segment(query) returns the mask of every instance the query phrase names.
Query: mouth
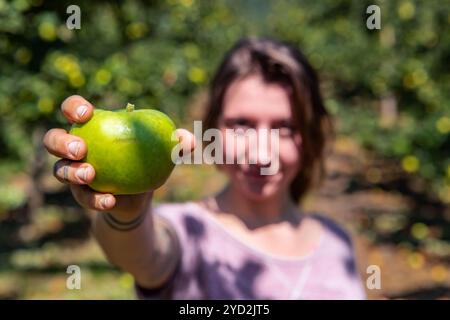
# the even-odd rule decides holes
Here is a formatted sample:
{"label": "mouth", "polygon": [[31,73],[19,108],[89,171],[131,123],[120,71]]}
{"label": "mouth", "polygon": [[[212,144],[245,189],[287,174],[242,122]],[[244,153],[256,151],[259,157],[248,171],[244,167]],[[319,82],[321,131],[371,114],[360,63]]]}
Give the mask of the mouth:
{"label": "mouth", "polygon": [[261,179],[265,179],[269,177],[266,175],[262,175],[258,170],[257,172],[253,171],[243,171],[244,176],[251,178]]}
{"label": "mouth", "polygon": [[275,177],[279,175],[279,172],[274,175],[263,175],[261,172],[262,167],[250,167],[246,168],[241,168],[241,173],[242,173],[244,177],[254,180],[262,181],[271,180],[275,178]]}

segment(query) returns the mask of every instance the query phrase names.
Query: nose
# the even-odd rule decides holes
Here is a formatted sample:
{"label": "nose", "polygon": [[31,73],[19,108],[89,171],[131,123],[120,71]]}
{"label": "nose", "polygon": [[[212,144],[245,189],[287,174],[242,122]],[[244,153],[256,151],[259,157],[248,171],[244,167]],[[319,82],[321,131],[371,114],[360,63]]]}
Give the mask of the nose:
{"label": "nose", "polygon": [[249,164],[254,164],[259,167],[263,167],[270,166],[272,160],[271,145],[271,138],[269,129],[261,128],[263,129],[258,129],[257,140],[257,145],[251,146],[253,145],[248,145],[249,151]]}

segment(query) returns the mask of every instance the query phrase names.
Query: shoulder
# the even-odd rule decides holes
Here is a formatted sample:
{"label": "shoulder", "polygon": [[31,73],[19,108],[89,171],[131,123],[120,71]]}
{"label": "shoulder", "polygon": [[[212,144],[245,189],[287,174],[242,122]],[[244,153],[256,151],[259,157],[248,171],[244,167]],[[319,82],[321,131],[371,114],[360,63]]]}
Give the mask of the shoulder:
{"label": "shoulder", "polygon": [[314,213],[312,216],[320,222],[324,229],[324,239],[322,249],[320,254],[322,259],[323,264],[334,278],[346,283],[345,292],[346,299],[365,299],[366,295],[364,290],[360,271],[358,269],[351,233],[343,226],[331,218],[323,215]]}
{"label": "shoulder", "polygon": [[180,214],[184,211],[190,211],[196,205],[195,202],[187,201],[189,202],[166,202],[153,204],[153,210],[156,214],[160,214],[164,212],[164,211],[168,211],[172,213],[176,213]]}
{"label": "shoulder", "polygon": [[199,210],[198,205],[194,202],[187,202],[181,203],[162,203],[154,204],[152,210],[155,215],[171,220],[174,219],[179,219],[183,217],[197,215]]}
{"label": "shoulder", "polygon": [[207,221],[201,207],[195,202],[186,202],[184,203],[162,203],[158,204],[153,207],[153,214],[157,217],[169,223],[177,232],[179,236],[183,236],[197,238],[205,233]]}
{"label": "shoulder", "polygon": [[344,227],[338,223],[333,219],[324,215],[316,213],[311,214],[311,218],[317,221],[321,226],[325,235],[333,244],[342,248],[346,250],[353,250],[352,238],[349,231]]}

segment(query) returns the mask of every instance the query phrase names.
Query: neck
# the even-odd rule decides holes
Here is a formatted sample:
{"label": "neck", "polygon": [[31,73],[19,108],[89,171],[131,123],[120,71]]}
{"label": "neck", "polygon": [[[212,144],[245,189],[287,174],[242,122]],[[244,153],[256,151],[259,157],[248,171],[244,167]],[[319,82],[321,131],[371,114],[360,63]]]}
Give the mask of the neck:
{"label": "neck", "polygon": [[286,193],[280,193],[261,201],[254,201],[250,199],[242,197],[238,190],[229,186],[228,186],[215,198],[220,211],[231,213],[239,217],[248,227],[253,228],[284,221],[292,222],[297,222],[299,217],[297,207]]}

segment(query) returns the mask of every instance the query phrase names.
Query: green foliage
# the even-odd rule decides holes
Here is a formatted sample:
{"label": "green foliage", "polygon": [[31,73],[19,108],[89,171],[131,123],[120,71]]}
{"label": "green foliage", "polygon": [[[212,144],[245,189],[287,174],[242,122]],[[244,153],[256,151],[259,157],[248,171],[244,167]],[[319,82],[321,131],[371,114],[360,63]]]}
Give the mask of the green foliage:
{"label": "green foliage", "polygon": [[[53,127],[69,127],[59,111],[59,104],[71,94],[82,94],[99,107],[112,109],[124,107],[128,101],[139,107],[153,107],[164,111],[181,126],[190,127],[191,113],[187,106],[194,94],[205,89],[224,53],[240,36],[265,35],[289,41],[300,47],[320,74],[327,107],[336,116],[339,134],[349,136],[379,156],[396,160],[404,171],[425,179],[429,190],[445,203],[450,203],[450,75],[448,65],[450,58],[450,1],[419,0],[278,0],[218,0],[88,1],[0,0],[0,215],[23,205],[39,170],[42,133]],[[71,212],[64,197],[57,206],[41,206],[28,221],[2,221],[0,252],[0,297],[78,299],[133,298],[132,277],[111,267],[93,241],[73,244],[74,234],[84,234],[80,212]],[[169,183],[156,191],[156,201],[184,201],[199,198],[223,185],[222,179],[213,178],[212,167],[185,166],[175,171]],[[448,228],[440,233],[421,222],[413,224],[410,234],[430,252],[443,257],[448,255]],[[409,226],[410,217],[388,213],[375,217],[375,234],[400,232]],[[65,289],[67,264],[77,264],[83,268],[83,290],[75,292]],[[367,30],[366,7],[375,3],[381,7],[381,30]],[[76,3],[81,9],[81,30],[68,30],[66,7]],[[176,187],[190,181],[188,189]],[[413,246],[409,238],[402,238],[408,246]]]}
{"label": "green foliage", "polygon": [[[247,35],[268,35],[287,40],[300,46],[320,73],[329,107],[338,118],[340,132],[354,137],[367,147],[384,156],[399,159],[405,170],[425,177],[444,201],[450,201],[450,159],[448,154],[450,126],[449,97],[450,77],[448,71],[450,44],[448,29],[450,13],[448,1],[423,1],[417,0],[375,1],[381,8],[381,30],[367,30],[365,9],[374,1],[327,0],[323,1],[210,1],[178,0],[145,2],[136,0],[118,1],[78,1],[81,12],[81,30],[69,30],[65,24],[67,17],[66,8],[74,1],[0,0],[0,67],[2,76],[0,80],[0,167],[13,168],[2,175],[1,184],[14,173],[27,169],[33,155],[31,135],[36,129],[67,125],[57,109],[63,99],[72,94],[82,94],[102,108],[121,108],[129,101],[141,107],[155,107],[164,111],[181,124],[186,117],[188,99],[197,91],[205,88],[224,53],[239,37]],[[379,101],[388,96],[395,97],[397,113],[393,124],[386,126],[380,119]]]}

